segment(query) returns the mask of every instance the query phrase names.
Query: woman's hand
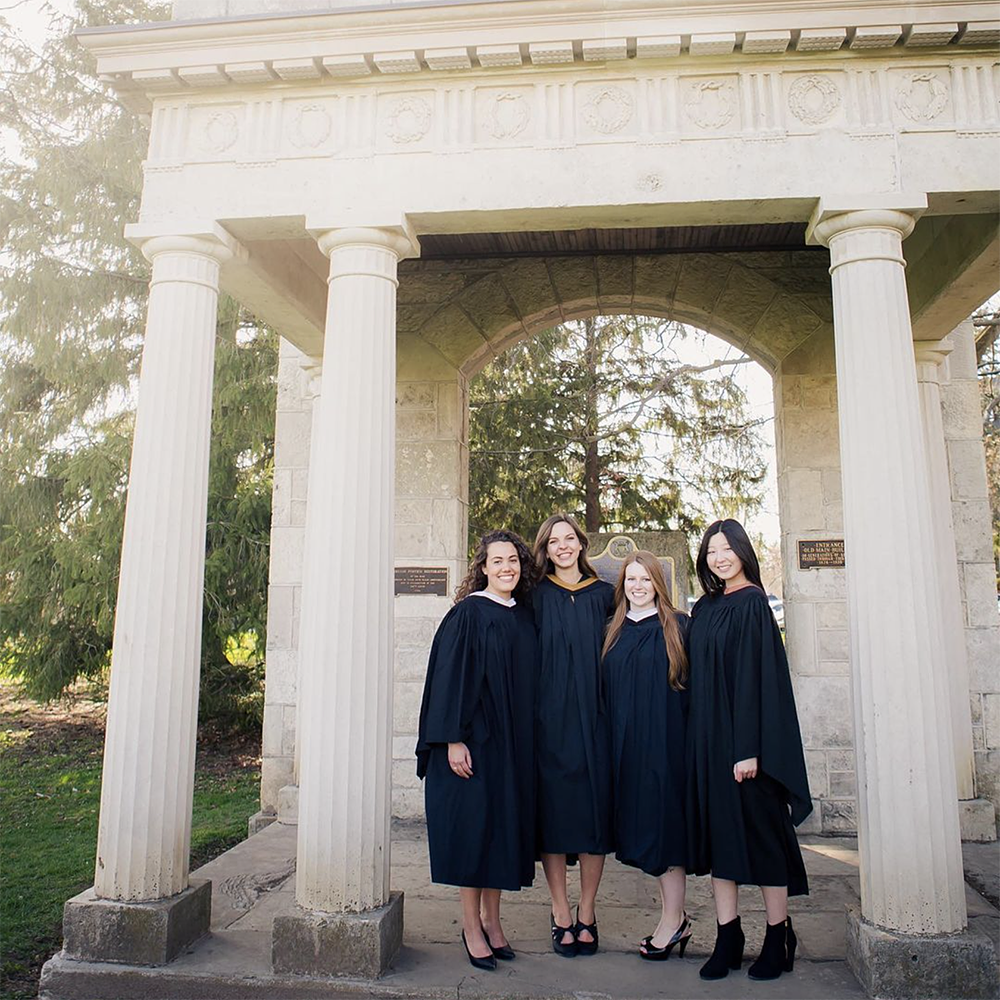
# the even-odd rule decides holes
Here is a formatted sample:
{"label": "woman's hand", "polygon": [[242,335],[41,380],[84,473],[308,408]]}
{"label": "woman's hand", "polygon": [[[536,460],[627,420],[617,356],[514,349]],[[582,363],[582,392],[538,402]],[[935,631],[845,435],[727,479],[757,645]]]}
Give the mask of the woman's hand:
{"label": "woman's hand", "polygon": [[448,743],[448,759],[449,765],[453,772],[460,777],[467,779],[473,775],[472,767],[471,754],[465,743]]}
{"label": "woman's hand", "polygon": [[758,757],[753,757],[737,762],[734,766],[734,777],[737,783],[741,783],[746,778],[756,778],[758,770]]}

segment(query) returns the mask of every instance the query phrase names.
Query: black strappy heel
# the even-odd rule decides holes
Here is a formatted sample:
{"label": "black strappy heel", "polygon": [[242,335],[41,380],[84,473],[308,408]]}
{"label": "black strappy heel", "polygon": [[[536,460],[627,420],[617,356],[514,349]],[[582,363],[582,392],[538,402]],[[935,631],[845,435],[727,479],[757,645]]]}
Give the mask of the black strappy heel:
{"label": "black strappy heel", "polygon": [[[578,944],[573,926],[561,927],[555,921],[554,914],[550,914],[550,924],[552,939],[552,945],[555,953],[564,957],[575,957],[578,953]],[[569,943],[565,943],[561,940],[566,933],[573,934],[573,941]]]}
{"label": "black strappy heel", "polygon": [[673,948],[679,944],[679,957],[683,959],[686,946],[692,935],[691,922],[685,913],[680,925],[664,947],[656,947],[652,942],[652,935],[645,937],[641,943],[641,948],[645,948],[645,951],[639,950],[640,957],[645,960],[654,961],[666,961],[669,957]]}
{"label": "black strappy heel", "polygon": [[[573,931],[577,941],[577,946],[578,954],[585,955],[592,955],[596,953],[598,949],[599,938],[597,928],[596,913],[593,923],[589,924],[582,923],[579,918],[579,906],[577,909],[577,919]],[[592,941],[580,941],[579,934],[584,931],[589,932],[592,937]]]}

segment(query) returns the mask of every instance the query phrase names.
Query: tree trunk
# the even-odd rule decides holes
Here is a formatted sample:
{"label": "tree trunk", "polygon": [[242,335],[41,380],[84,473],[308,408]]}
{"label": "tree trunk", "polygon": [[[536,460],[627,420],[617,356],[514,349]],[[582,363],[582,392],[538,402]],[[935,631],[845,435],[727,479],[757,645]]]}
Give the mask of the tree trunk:
{"label": "tree trunk", "polygon": [[585,513],[585,530],[589,532],[599,531],[602,524],[602,515],[600,503],[600,461],[598,451],[599,418],[598,403],[598,349],[597,344],[598,332],[595,318],[591,317],[585,321],[586,346],[585,350],[586,382],[584,423],[585,431],[584,478]]}

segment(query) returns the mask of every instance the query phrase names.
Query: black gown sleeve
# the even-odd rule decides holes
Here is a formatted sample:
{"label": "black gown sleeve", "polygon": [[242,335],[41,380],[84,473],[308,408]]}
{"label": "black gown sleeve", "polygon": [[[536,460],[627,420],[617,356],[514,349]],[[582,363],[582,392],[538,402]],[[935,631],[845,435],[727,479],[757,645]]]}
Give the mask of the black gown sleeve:
{"label": "black gown sleeve", "polygon": [[[748,601],[747,618],[748,632],[754,636],[758,683],[758,726],[756,733],[758,752],[749,756],[758,756],[760,768],[783,785],[788,795],[793,824],[798,825],[809,815],[812,809],[800,732],[787,658],[783,642],[765,596]],[[745,754],[736,759],[745,759]]]}
{"label": "black gown sleeve", "polygon": [[756,607],[756,602],[748,602],[748,610],[737,648],[734,666],[733,723],[733,765],[740,761],[760,757],[761,713],[761,663],[764,652],[762,642],[762,623]]}
{"label": "black gown sleeve", "polygon": [[431,746],[466,741],[470,738],[473,715],[478,702],[484,673],[484,664],[473,653],[473,638],[476,626],[475,613],[467,602],[482,599],[469,597],[451,609],[441,623],[432,644],[419,718],[418,740],[416,749],[418,777],[425,777]]}

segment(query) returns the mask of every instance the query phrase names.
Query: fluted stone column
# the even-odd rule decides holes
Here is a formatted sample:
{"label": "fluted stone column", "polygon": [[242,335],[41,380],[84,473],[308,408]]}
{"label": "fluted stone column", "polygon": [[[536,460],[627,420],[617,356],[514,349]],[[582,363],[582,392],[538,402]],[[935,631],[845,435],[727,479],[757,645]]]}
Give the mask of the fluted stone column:
{"label": "fluted stone column", "polygon": [[988,799],[976,797],[974,742],[972,724],[969,660],[952,505],[951,480],[943,419],[941,386],[945,368],[944,363],[953,349],[951,338],[915,342],[916,369],[927,452],[936,556],[934,571],[940,586],[941,609],[947,659],[947,698],[951,707],[960,827],[962,840],[995,841],[995,813],[993,805]]}
{"label": "fluted stone column", "polygon": [[395,347],[396,272],[398,259],[415,251],[414,242],[400,231],[383,229],[339,229],[321,233],[318,245],[331,258],[322,388],[313,413],[301,618],[298,714],[299,770],[299,810],[296,900],[306,914],[275,918],[272,958],[275,969],[302,973],[379,975],[389,963],[402,940],[402,899],[389,891],[392,652]]}
{"label": "fluted stone column", "polygon": [[935,566],[944,634],[946,662],[947,694],[951,709],[958,800],[975,799],[973,743],[969,691],[969,676],[951,504],[950,481],[941,407],[940,377],[942,364],[953,347],[947,339],[932,341],[918,341],[914,344],[920,406],[928,464],[927,468],[934,534]]}
{"label": "fluted stone column", "polygon": [[[209,236],[157,236],[141,244],[152,270],[123,540],[113,648],[94,889],[67,904],[66,950],[79,956],[156,964],[208,929],[210,884],[189,890],[188,872],[199,678],[213,370],[220,263],[231,255],[225,241]],[[123,904],[144,904],[171,899],[162,921],[145,931],[160,943],[149,953],[141,934],[114,943],[91,932],[90,919],[116,920]],[[157,910],[145,904],[121,925],[126,930]],[[178,941],[176,920],[190,925]]]}
{"label": "fluted stone column", "polygon": [[[845,543],[858,784],[861,914],[849,912],[848,960],[871,996],[954,995],[955,977],[966,973],[974,996],[990,974],[991,948],[978,951],[963,932],[966,916],[950,707],[942,681],[947,670],[939,584],[935,573],[932,511],[901,244],[914,226],[916,212],[889,208],[842,210],[820,203],[810,225],[810,239],[828,245],[831,257],[844,506]],[[956,960],[959,946],[968,953]]]}

